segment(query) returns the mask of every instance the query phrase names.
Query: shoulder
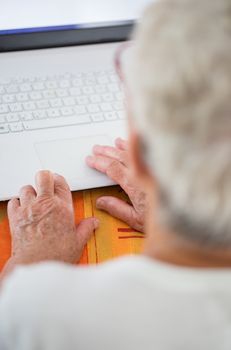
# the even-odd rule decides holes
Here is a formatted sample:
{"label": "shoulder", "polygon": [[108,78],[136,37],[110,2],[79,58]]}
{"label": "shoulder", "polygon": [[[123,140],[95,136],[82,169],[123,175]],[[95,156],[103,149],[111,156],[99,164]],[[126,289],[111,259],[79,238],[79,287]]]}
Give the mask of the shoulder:
{"label": "shoulder", "polygon": [[19,266],[7,277],[3,284],[0,296],[0,308],[4,308],[5,305],[15,307],[15,304],[25,302],[28,304],[32,298],[34,303],[38,302],[44,297],[47,299],[55,290],[57,296],[59,291],[69,294],[71,290],[82,291],[84,292],[85,289],[89,290],[89,287],[98,286],[109,280],[118,281],[123,280],[123,275],[126,279],[130,274],[131,276],[136,272],[137,274],[137,267],[140,263],[140,258],[132,256],[113,260],[112,261],[97,265],[80,265],[76,266],[57,262],[48,262],[40,263],[28,266]]}

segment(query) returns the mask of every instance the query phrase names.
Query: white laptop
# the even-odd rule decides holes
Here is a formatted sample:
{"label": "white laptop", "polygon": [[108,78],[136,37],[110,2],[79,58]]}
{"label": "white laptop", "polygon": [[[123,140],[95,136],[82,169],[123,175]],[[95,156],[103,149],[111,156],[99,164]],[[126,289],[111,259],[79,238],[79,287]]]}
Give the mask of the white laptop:
{"label": "white laptop", "polygon": [[149,1],[145,0],[59,0],[55,1],[39,0],[7,0],[1,5],[0,22],[0,200],[5,200],[18,195],[19,188],[27,184],[34,184],[35,173],[41,169],[48,169],[65,177],[71,189],[76,190],[111,185],[112,183],[107,177],[87,167],[85,163],[85,157],[90,154],[93,144],[113,144],[115,137],[126,137],[126,125],[122,93],[113,65],[113,59],[117,46],[127,38],[134,22],[138,17],[143,8]]}

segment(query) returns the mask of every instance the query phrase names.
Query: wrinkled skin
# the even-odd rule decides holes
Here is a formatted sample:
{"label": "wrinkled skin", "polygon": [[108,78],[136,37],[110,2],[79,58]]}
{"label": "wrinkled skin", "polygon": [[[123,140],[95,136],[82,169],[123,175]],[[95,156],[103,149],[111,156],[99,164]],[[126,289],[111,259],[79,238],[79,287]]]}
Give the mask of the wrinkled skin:
{"label": "wrinkled skin", "polygon": [[[46,260],[57,260],[72,263],[80,259],[84,246],[93,233],[94,229],[98,227],[98,221],[94,218],[85,219],[76,228],[74,220],[74,216],[71,193],[67,184],[64,178],[58,175],[54,175],[48,171],[40,171],[36,177],[36,190],[31,186],[26,186],[21,189],[19,199],[13,198],[8,205],[8,213],[12,238],[12,257],[15,263],[31,263]],[[87,161],[88,165],[104,173],[121,186],[129,197],[131,204],[114,197],[106,196],[98,198],[96,205],[97,207],[122,220],[137,231],[144,232],[144,226],[145,214],[147,211],[146,194],[140,188],[131,171],[128,153],[128,142],[117,138],[115,147],[103,146],[95,146],[93,149],[93,156],[88,156]]]}
{"label": "wrinkled skin", "polygon": [[83,220],[76,228],[75,224],[71,193],[67,184],[63,177],[58,175],[54,175],[47,171],[40,171],[36,177],[36,185],[37,191],[31,186],[26,186],[21,189],[19,199],[13,198],[8,205],[8,213],[12,238],[12,258],[18,263],[30,263],[47,260],[56,260],[73,263],[80,259],[84,246],[98,225],[97,219],[91,218]]}
{"label": "wrinkled skin", "polygon": [[144,232],[145,213],[147,212],[147,201],[145,192],[140,189],[140,186],[131,171],[130,163],[128,153],[128,142],[119,138],[115,142],[115,147],[103,146],[96,145],[93,149],[93,155],[88,157],[86,161],[89,166],[105,174],[115,182],[119,184],[127,194],[131,202],[131,205],[117,198],[108,196],[101,197],[98,199],[96,204],[98,208],[107,212],[111,215],[122,220],[137,231]]}

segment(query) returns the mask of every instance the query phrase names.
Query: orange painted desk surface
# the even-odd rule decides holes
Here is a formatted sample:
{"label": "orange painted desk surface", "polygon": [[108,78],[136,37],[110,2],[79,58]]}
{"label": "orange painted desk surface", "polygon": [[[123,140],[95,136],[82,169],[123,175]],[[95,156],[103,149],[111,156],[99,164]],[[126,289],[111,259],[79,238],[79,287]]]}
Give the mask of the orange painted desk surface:
{"label": "orange painted desk surface", "polygon": [[[80,263],[85,264],[94,264],[109,260],[122,255],[139,253],[142,250],[143,236],[144,235],[131,229],[124,223],[112,217],[106,213],[96,209],[95,204],[97,198],[103,195],[115,196],[122,199],[127,200],[127,198],[123,191],[117,186],[90,190],[75,192],[73,192],[73,199],[76,222],[77,223],[82,219],[87,217],[94,216],[100,220],[100,227],[95,231],[93,236],[88,243],[84,250]],[[6,209],[7,207],[7,202],[0,202],[0,271],[10,256],[11,250],[11,241]]]}

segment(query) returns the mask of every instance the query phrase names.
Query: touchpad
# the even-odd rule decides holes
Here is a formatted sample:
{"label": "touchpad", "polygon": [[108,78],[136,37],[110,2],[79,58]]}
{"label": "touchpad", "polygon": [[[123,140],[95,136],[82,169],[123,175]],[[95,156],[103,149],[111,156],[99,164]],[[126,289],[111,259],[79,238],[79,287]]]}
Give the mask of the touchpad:
{"label": "touchpad", "polygon": [[97,135],[99,136],[80,137],[82,138],[61,140],[49,141],[35,144],[35,149],[41,163],[42,168],[64,176],[72,190],[110,185],[114,183],[104,175],[95,170],[88,167],[85,160],[86,156],[92,154],[92,148],[95,144],[108,145],[112,145],[112,141],[107,135]]}

